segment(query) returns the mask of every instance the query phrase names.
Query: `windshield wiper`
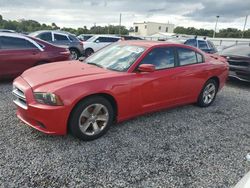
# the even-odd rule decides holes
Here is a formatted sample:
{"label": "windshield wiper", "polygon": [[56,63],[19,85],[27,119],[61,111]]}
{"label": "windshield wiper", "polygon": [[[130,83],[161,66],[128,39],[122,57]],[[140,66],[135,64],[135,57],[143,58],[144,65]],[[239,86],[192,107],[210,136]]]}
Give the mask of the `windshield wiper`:
{"label": "windshield wiper", "polygon": [[87,62],[87,64],[94,65],[101,68],[105,68],[103,66],[96,63],[91,62]]}

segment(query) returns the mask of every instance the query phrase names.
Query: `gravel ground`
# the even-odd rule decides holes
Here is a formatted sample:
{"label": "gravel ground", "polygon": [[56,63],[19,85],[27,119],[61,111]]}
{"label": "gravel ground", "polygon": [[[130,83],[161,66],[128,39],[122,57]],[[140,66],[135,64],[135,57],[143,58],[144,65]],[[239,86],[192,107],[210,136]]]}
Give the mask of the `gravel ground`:
{"label": "gravel ground", "polygon": [[208,108],[201,108],[190,105],[147,115],[113,126],[106,135],[99,139],[89,142],[80,141],[69,135],[61,137],[45,135],[21,123],[15,116],[15,107],[12,103],[11,84],[7,82],[0,84],[0,120],[1,124],[0,135],[0,187],[182,187],[200,187],[224,188],[232,187],[250,168],[250,162],[245,161],[245,156],[250,150],[250,85],[234,81],[230,81],[227,85],[219,94],[214,104]]}

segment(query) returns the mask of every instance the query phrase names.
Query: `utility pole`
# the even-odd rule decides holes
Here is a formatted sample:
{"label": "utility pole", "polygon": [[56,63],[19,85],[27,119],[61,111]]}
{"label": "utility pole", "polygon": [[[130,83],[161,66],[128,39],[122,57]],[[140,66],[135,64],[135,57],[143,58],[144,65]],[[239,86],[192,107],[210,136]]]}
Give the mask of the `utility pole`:
{"label": "utility pole", "polygon": [[245,37],[244,36],[244,34],[247,22],[248,18],[248,14],[245,19],[245,21],[242,33],[242,37],[241,38]]}
{"label": "utility pole", "polygon": [[215,27],[213,35],[213,38],[215,38],[216,31],[217,27],[218,20],[220,16],[216,16],[216,20]]}
{"label": "utility pole", "polygon": [[120,12],[119,25],[119,35],[121,35],[121,24],[122,14]]}

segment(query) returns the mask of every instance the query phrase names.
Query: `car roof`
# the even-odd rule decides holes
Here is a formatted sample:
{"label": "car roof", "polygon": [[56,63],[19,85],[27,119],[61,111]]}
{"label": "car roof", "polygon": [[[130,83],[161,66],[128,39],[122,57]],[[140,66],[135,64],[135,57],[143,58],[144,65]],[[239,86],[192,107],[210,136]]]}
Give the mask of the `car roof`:
{"label": "car roof", "polygon": [[34,33],[40,34],[41,33],[48,32],[52,32],[62,34],[76,36],[73,34],[65,31],[59,30],[41,30],[33,32]]}
{"label": "car roof", "polygon": [[0,30],[0,36],[13,37],[15,37],[27,39],[27,36],[23,34],[18,33],[14,33],[2,32]]}
{"label": "car roof", "polygon": [[204,52],[197,48],[190,46],[174,42],[164,41],[157,41],[141,40],[128,40],[124,41],[120,41],[119,43],[129,45],[139,46],[141,47],[150,48],[156,46],[167,46],[165,47],[169,46],[180,47],[188,48],[195,51],[199,52],[200,54],[204,54]]}
{"label": "car roof", "polygon": [[160,41],[156,41],[142,40],[130,40],[128,41],[122,41],[121,43],[127,44],[130,45],[136,45],[149,48],[155,46],[161,45],[165,45],[176,44],[172,42],[168,42],[164,41],[165,42]]}
{"label": "car roof", "polygon": [[121,38],[121,37],[114,35],[93,35],[93,37],[104,37],[117,38]]}

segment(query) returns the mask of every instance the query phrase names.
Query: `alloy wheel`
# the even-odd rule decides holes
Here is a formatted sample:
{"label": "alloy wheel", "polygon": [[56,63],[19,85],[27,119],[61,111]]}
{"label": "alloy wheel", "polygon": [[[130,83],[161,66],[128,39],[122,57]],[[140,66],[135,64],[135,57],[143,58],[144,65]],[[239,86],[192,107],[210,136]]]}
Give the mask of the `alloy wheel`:
{"label": "alloy wheel", "polygon": [[210,104],[213,100],[216,94],[216,87],[213,83],[209,83],[205,88],[203,94],[203,100],[205,104]]}
{"label": "alloy wheel", "polygon": [[80,116],[79,121],[79,127],[83,134],[85,134],[91,136],[99,134],[102,130],[106,127],[109,120],[109,115],[108,110],[104,105],[100,104],[91,104],[84,109]]}

